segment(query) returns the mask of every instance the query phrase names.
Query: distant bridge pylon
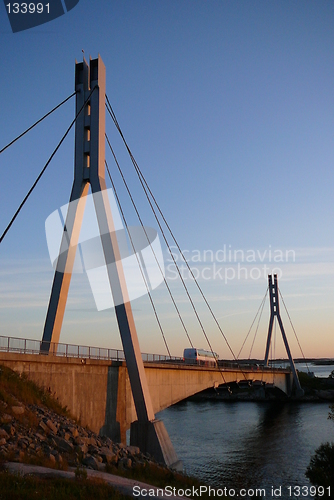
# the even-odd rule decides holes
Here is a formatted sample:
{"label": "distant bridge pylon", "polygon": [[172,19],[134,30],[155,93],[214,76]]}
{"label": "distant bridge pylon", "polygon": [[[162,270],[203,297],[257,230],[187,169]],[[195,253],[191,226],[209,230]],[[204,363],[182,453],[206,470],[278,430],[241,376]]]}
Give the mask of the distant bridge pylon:
{"label": "distant bridge pylon", "polygon": [[268,275],[269,290],[270,304],[270,316],[267,339],[264,362],[264,366],[268,366],[269,360],[269,352],[272,338],[273,324],[276,317],[281,331],[281,332],[286,351],[288,356],[294,380],[296,387],[296,396],[301,396],[305,393],[301,387],[300,383],[293,359],[291,353],[289,345],[285,332],[283,324],[280,313],[279,300],[279,295],[277,274],[273,275]]}

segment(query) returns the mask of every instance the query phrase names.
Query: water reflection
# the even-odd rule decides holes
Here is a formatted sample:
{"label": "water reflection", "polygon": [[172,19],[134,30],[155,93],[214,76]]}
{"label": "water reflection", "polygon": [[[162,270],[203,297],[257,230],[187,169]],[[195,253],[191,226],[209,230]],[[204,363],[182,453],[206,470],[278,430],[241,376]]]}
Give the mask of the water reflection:
{"label": "water reflection", "polygon": [[[265,488],[269,495],[270,487],[302,485],[309,484],[304,473],[314,450],[321,442],[334,439],[334,424],[327,420],[328,404],[298,404],[279,402],[272,403],[262,402],[186,401],[162,412],[161,417],[164,421],[179,456],[185,465],[187,472],[216,487],[243,488]],[[282,498],[288,498],[283,489]]]}
{"label": "water reflection", "polygon": [[[230,458],[224,465],[217,478],[219,482],[225,481],[228,475],[228,482],[231,487],[265,487],[278,486],[288,481],[289,484],[296,484],[297,478],[294,472],[296,461],[295,453],[300,453],[301,442],[298,427],[300,407],[293,407],[281,403],[266,405],[257,405],[258,417],[258,423],[254,424],[247,437],[240,441],[240,450],[230,452]],[[294,423],[294,428],[289,427],[292,419]]]}

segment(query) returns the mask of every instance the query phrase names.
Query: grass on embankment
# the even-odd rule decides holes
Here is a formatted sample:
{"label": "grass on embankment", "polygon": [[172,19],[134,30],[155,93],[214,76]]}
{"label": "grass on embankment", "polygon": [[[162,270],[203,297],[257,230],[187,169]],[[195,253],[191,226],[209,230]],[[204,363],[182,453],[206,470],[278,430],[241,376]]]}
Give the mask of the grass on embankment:
{"label": "grass on embankment", "polygon": [[10,406],[14,405],[18,402],[28,405],[42,405],[60,415],[73,418],[70,415],[67,409],[62,406],[54,397],[46,391],[35,384],[33,381],[29,380],[25,374],[19,375],[8,367],[0,365],[0,400]]}
{"label": "grass on embankment", "polygon": [[[103,483],[92,482],[91,480],[73,481],[53,478],[43,479],[17,476],[4,471],[0,471],[0,499],[50,499],[63,499],[69,500],[79,498],[83,500],[95,498],[93,500],[108,498],[122,499],[127,497],[120,495],[117,491]],[[10,414],[26,428],[38,430],[39,420],[34,413],[28,409],[28,405],[44,406],[58,414],[71,418],[67,409],[61,406],[59,402],[50,394],[39,387],[24,375],[21,376],[7,367],[0,366],[0,420],[3,413]],[[197,480],[160,466],[152,462],[147,462],[130,469],[123,469],[108,465],[105,472],[137,480],[161,488],[168,486],[178,489],[197,488],[203,483]],[[54,465],[44,457],[31,457],[26,454],[20,461],[27,463],[55,468],[60,466]],[[11,407],[22,403],[26,406],[24,414],[20,415],[13,414]],[[62,468],[67,469],[66,460]],[[207,497],[202,495],[203,500]]]}
{"label": "grass on embankment", "polygon": [[102,481],[98,480],[71,480],[59,478],[55,478],[41,479],[37,477],[29,476],[21,476],[2,471],[0,474],[0,500],[64,500],[105,500],[109,499],[116,500],[129,500],[130,497],[123,495],[113,488]]}
{"label": "grass on embankment", "polygon": [[[131,497],[124,495],[109,485],[98,479],[88,479],[72,480],[60,478],[40,478],[32,476],[22,476],[4,471],[0,471],[0,500],[29,500],[33,499],[40,500],[103,500],[107,499],[118,500],[129,500]],[[201,483],[197,480],[180,474],[174,473],[157,466],[148,465],[135,471],[133,470],[130,475],[123,472],[122,476],[127,477],[158,487],[163,488],[166,486],[170,486],[176,490],[183,490],[194,487],[198,489]],[[209,494],[202,494],[201,497],[204,500],[209,500]]]}
{"label": "grass on embankment", "polygon": [[[200,486],[206,484],[196,479],[171,470],[152,463],[146,463],[148,464],[139,465],[132,469],[120,471],[115,466],[107,466],[106,472],[146,483],[155,486],[159,488],[163,488],[167,485],[178,490],[192,489],[192,487],[199,489]],[[210,498],[202,493],[201,498]]]}

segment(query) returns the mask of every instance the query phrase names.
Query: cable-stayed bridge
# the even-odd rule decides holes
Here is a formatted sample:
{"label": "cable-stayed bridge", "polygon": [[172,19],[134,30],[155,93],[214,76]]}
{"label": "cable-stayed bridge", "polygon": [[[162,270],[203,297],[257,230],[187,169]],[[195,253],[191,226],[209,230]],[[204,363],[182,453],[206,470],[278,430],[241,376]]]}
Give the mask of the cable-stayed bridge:
{"label": "cable-stayed bridge", "polygon": [[[168,345],[166,332],[153,299],[152,290],[162,282],[165,286],[186,340],[194,348],[191,335],[164,273],[162,255],[156,231],[145,226],[105,129],[106,113],[111,119],[123,142],[162,237],[173,258],[170,241],[182,252],[169,224],[136,161],[124,136],[106,93],[106,74],[102,58],[75,64],[75,92],[1,150],[0,154],[75,95],[76,101],[75,117],[0,237],[0,244],[12,227],[16,218],[59,149],[71,129],[75,124],[75,153],[74,180],[68,205],[50,219],[49,250],[55,246],[53,239],[57,232],[60,236],[56,253],[52,259],[55,272],[42,340],[32,348],[33,341],[24,339],[24,349],[15,348],[9,337],[0,339],[0,360],[19,371],[28,373],[30,377],[56,393],[63,404],[67,405],[77,417],[95,430],[123,439],[125,431],[131,424],[131,442],[169,465],[176,467],[178,460],[163,423],[154,417],[157,412],[201,390],[242,381],[250,385],[256,383],[275,386],[288,395],[294,391],[299,396],[302,392],[280,314],[277,276],[269,276],[270,319],[263,366],[244,366],[239,363],[199,283],[185,259],[186,264],[208,313],[213,320],[228,353],[234,362],[234,366],[223,366],[214,352],[204,321],[180,271],[179,278],[195,318],[203,335],[203,340],[215,361],[215,367],[187,365],[183,360],[173,358]],[[73,346],[64,348],[59,341],[72,273],[80,266],[85,267],[98,309],[114,307],[123,347],[122,359],[102,359],[93,354],[95,348],[89,348],[86,356],[83,346],[77,346],[78,357],[73,355]],[[143,360],[130,301],[141,293],[148,296],[157,327],[162,337],[167,353],[164,359]],[[107,145],[120,175],[139,224],[137,228],[129,228],[105,155]],[[272,343],[273,326],[276,321],[279,325],[290,364],[290,370],[269,369],[269,354]],[[95,234],[85,241],[80,241],[80,229],[89,205],[97,222]],[[107,170],[114,198],[109,199],[105,175]]]}
{"label": "cable-stayed bridge", "polygon": [[[98,433],[106,434],[113,439],[125,442],[125,432],[137,418],[133,397],[125,359],[124,351],[115,349],[107,349],[65,344],[50,345],[51,355],[41,356],[41,341],[0,337],[0,362],[20,373],[27,373],[31,379],[49,389],[82,423]],[[240,383],[257,392],[261,389],[263,398],[267,387],[271,391],[274,387],[284,396],[291,394],[293,381],[291,369],[262,367],[252,364],[244,364],[239,366],[234,362],[220,362],[219,367],[212,367],[186,364],[182,358],[165,355],[141,353],[154,411],[156,413],[182,400],[209,388],[218,388],[224,382],[226,388],[232,383]]]}

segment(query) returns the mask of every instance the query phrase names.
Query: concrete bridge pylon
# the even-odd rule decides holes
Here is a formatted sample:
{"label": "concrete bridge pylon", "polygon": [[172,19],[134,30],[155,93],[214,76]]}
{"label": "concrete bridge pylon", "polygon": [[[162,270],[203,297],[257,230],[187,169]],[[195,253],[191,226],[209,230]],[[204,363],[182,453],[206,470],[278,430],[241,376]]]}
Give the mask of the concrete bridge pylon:
{"label": "concrete bridge pylon", "polygon": [[[41,349],[46,355],[49,351],[51,343],[59,343],[60,335],[75,258],[89,187],[91,187],[107,273],[126,361],[138,420],[131,425],[131,444],[138,445],[143,452],[148,452],[159,461],[176,468],[181,467],[163,422],[156,420],[146,377],[124,272],[119,245],[117,240],[113,216],[108,199],[105,178],[105,109],[106,75],[104,64],[100,56],[88,64],[85,59],[75,65],[76,111],[77,115],[75,131],[75,156],[74,179],[65,225],[46,318]],[[112,266],[108,263],[117,264]]]}
{"label": "concrete bridge pylon", "polygon": [[291,369],[293,375],[293,379],[296,387],[296,396],[300,397],[304,395],[304,391],[301,387],[300,383],[293,359],[291,353],[288,341],[285,332],[283,324],[280,313],[279,294],[277,274],[273,276],[268,274],[268,282],[270,302],[270,317],[264,362],[264,366],[268,366],[269,360],[269,352],[271,343],[274,320],[277,318],[288,357]]}

